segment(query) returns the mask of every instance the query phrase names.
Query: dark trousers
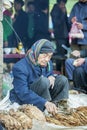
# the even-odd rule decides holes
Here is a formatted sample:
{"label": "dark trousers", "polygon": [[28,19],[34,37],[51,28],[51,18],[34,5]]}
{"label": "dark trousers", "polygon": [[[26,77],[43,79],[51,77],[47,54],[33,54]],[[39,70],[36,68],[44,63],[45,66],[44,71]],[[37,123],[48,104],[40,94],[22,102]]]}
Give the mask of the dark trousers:
{"label": "dark trousers", "polygon": [[49,78],[47,78],[43,76],[42,76],[35,82],[30,86],[31,91],[32,90],[40,96],[48,100],[49,101],[58,101],[59,102],[61,100],[69,98],[68,97],[68,92],[69,86],[68,81],[66,77],[61,75],[57,75],[59,76],[56,76],[55,83],[53,89],[50,87],[50,83],[48,79]]}
{"label": "dark trousers", "polygon": [[1,124],[0,125],[0,130],[4,130]]}
{"label": "dark trousers", "polygon": [[58,55],[65,56],[63,55],[67,54],[67,51],[61,46],[64,45],[68,47],[69,47],[68,39],[66,38],[59,38],[61,39],[56,39],[56,41],[57,51]]}
{"label": "dark trousers", "polygon": [[75,88],[80,91],[87,93],[87,75],[84,70],[85,69],[81,67],[77,67],[77,69],[76,67],[73,73],[73,80]]}

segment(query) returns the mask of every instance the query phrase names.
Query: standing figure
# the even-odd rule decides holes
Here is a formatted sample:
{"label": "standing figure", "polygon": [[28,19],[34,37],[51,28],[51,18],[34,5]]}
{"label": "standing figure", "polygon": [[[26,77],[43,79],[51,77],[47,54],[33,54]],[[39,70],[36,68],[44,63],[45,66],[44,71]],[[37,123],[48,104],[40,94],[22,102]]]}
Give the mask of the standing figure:
{"label": "standing figure", "polygon": [[24,4],[23,0],[14,0],[14,4],[15,14],[13,21],[13,27],[16,33],[13,32],[13,38],[12,36],[14,46],[17,47],[18,47],[18,43],[21,42],[22,42],[25,50],[26,50],[26,45],[28,37],[28,30],[27,32],[28,26],[28,17],[25,11],[24,12],[22,8]]}
{"label": "standing figure", "polygon": [[11,19],[12,13],[12,2],[8,1],[3,0],[5,1],[3,1],[3,7],[4,5],[3,9],[4,7],[3,14],[3,18],[2,22],[3,26],[3,47],[12,47],[12,43],[10,37],[10,36],[12,33],[12,27],[11,29],[12,23],[12,17]]}
{"label": "standing figure", "polygon": [[27,4],[27,8],[28,22],[28,40],[27,49],[31,49],[30,48],[34,42],[34,38],[35,24],[35,12],[36,14],[34,2],[30,2],[30,0]]}
{"label": "standing figure", "polygon": [[82,40],[81,38],[73,40],[71,45],[72,49],[72,50],[76,50],[76,49],[80,50],[86,48],[87,48],[87,0],[78,0],[78,1],[73,7],[71,11],[69,20],[71,24],[75,22],[76,22],[78,29],[82,30],[83,34],[84,34],[84,38]]}
{"label": "standing figure", "polygon": [[66,51],[62,48],[62,44],[67,45],[65,46],[69,46],[68,41],[68,37],[69,27],[67,13],[65,5],[67,1],[68,0],[57,0],[57,2],[53,7],[53,8],[51,12],[51,14],[53,25],[54,34],[56,42],[57,50],[58,55],[64,56],[66,53]]}
{"label": "standing figure", "polygon": [[44,38],[45,39],[51,40],[50,39],[49,24],[49,20],[48,9],[48,4],[45,2],[41,2],[40,5],[40,9],[35,17],[35,41],[39,40]]}

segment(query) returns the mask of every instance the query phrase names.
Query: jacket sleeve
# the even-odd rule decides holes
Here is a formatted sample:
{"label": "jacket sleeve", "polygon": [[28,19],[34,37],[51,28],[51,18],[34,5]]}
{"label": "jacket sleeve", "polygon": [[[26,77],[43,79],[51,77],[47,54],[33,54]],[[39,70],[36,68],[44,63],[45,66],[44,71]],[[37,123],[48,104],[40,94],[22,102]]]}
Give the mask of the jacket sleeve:
{"label": "jacket sleeve", "polygon": [[71,11],[69,18],[69,23],[72,24],[71,20],[74,16],[75,17],[76,5],[74,5]]}
{"label": "jacket sleeve", "polygon": [[27,81],[28,77],[28,74],[26,69],[24,67],[24,69],[20,67],[16,67],[18,66],[14,67],[13,68],[13,73],[14,77],[13,84],[15,92],[17,96],[21,101],[23,104],[32,104],[36,106],[40,109],[43,110],[44,108],[44,107],[46,100],[38,95],[36,93],[29,89],[29,86]]}

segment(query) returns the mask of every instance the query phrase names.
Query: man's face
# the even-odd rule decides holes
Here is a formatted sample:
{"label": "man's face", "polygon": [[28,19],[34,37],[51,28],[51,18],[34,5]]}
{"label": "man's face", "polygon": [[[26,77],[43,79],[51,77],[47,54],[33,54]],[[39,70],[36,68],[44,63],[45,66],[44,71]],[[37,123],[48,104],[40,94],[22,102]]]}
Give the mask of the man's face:
{"label": "man's face", "polygon": [[15,11],[19,11],[22,7],[23,6],[19,3],[18,2],[14,2],[14,7]]}
{"label": "man's face", "polygon": [[62,8],[60,9],[65,8],[65,3],[61,1],[59,5],[59,7]]}
{"label": "man's face", "polygon": [[30,4],[32,5],[29,5],[27,9],[29,13],[33,13],[35,10],[35,9],[34,5]]}
{"label": "man's face", "polygon": [[47,64],[50,60],[53,54],[54,53],[42,53],[44,54],[39,54],[38,59],[38,64],[44,67],[48,65]]}

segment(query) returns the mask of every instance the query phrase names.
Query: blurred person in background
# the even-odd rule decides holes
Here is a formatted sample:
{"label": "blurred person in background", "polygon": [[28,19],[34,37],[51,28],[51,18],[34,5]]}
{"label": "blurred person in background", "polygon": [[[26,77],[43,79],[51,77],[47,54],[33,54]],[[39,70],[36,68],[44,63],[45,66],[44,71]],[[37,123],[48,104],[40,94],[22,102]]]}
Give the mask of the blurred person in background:
{"label": "blurred person in background", "polygon": [[[56,43],[57,49],[56,48],[56,53],[61,56],[65,56],[66,52],[67,54],[66,50],[62,47],[62,44],[66,45],[67,47],[69,46],[68,39],[69,25],[68,21],[67,12],[65,4],[66,4],[67,0],[57,0],[57,2],[53,7],[51,13],[52,20],[54,33]],[[61,66],[60,68],[61,64],[59,60],[56,64],[57,68],[57,70],[60,70]]]}
{"label": "blurred person in background", "polygon": [[39,40],[44,38],[45,39],[51,40],[50,39],[49,24],[49,18],[48,9],[48,5],[46,1],[42,1],[44,2],[40,2],[40,10],[39,8],[38,12],[35,17],[35,41]]}
{"label": "blurred person in background", "polygon": [[26,50],[26,48],[28,37],[28,18],[27,13],[23,10],[24,2],[23,0],[14,0],[14,4],[15,14],[13,20],[13,27],[16,33],[13,32],[12,39],[12,41],[15,47],[18,47],[19,42],[22,42],[23,45],[25,50]]}
{"label": "blurred person in background", "polygon": [[87,0],[78,0],[78,1],[73,7],[70,14],[70,18],[69,19],[71,24],[75,22],[76,22],[78,29],[82,30],[83,34],[84,34],[84,38],[83,39],[79,38],[80,39],[74,39],[72,42],[71,47],[73,51],[72,50],[71,56],[73,56],[73,58],[70,58],[66,60],[65,65],[66,70],[69,80],[73,81],[74,85],[74,89],[78,89],[76,90],[81,91],[87,93],[87,71],[86,73],[87,67],[87,60],[86,62],[87,58],[86,59],[87,55]]}
{"label": "blurred person in background", "polygon": [[87,48],[87,0],[78,0],[78,1],[73,7],[71,11],[69,19],[70,23],[71,24],[75,22],[76,22],[78,29],[81,29],[84,35],[84,38],[83,39],[79,38],[80,39],[75,39],[73,40],[71,46],[73,51],[74,50],[79,50]]}
{"label": "blurred person in background", "polygon": [[30,2],[30,0],[27,4],[27,12],[26,10],[28,17],[28,37],[27,50],[30,49],[30,48],[34,42],[34,38],[35,24],[35,16],[36,12],[34,2]]}
{"label": "blurred person in background", "polygon": [[[12,28],[13,26],[12,18],[13,12],[13,0],[3,0],[3,18],[2,22],[3,28],[3,52],[5,53],[7,52],[4,52],[4,49],[7,48],[12,48],[13,47],[12,36],[11,38],[13,30]],[[6,65],[5,69],[7,69],[4,71],[10,72],[12,67],[11,67],[13,63],[14,63],[18,60],[17,59],[9,58],[11,59],[5,58],[4,57],[3,61]]]}
{"label": "blurred person in background", "polygon": [[[13,5],[12,1],[8,0],[3,0],[3,9],[4,7],[3,14],[3,18],[2,22],[3,26],[3,47],[12,47],[12,43],[10,37],[10,36],[12,33],[12,27],[11,29],[12,23],[12,18],[11,18],[13,11],[12,12]],[[11,26],[10,27],[10,25],[11,25]]]}
{"label": "blurred person in background", "polygon": [[67,46],[68,46],[68,38],[69,26],[68,22],[67,11],[65,5],[67,1],[68,0],[57,0],[57,2],[53,7],[52,12],[51,10],[51,15],[53,24],[54,34],[56,42],[57,47],[57,51],[58,55],[60,55],[64,56],[65,55],[65,51],[62,47],[62,43],[63,44]]}

